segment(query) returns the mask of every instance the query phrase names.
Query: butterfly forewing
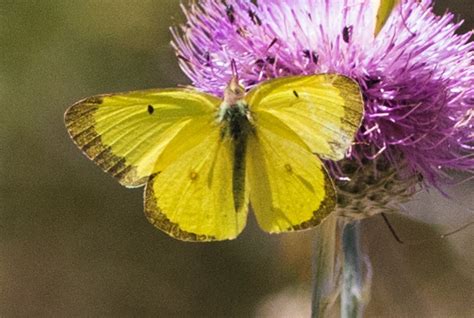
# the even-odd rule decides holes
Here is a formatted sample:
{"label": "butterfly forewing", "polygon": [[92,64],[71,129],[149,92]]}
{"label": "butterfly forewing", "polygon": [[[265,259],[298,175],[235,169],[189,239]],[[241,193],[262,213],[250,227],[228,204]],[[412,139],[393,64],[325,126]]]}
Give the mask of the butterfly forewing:
{"label": "butterfly forewing", "polygon": [[193,119],[209,118],[213,116],[220,102],[216,97],[190,89],[181,89],[151,90],[97,96],[85,99],[75,104],[68,109],[65,115],[66,126],[72,138],[88,157],[94,161],[105,171],[110,173],[126,186],[139,186],[145,184],[149,176],[157,172],[155,165],[160,155],[169,143],[183,128],[192,123]]}
{"label": "butterfly forewing", "polygon": [[333,74],[321,74],[317,75],[287,77],[266,81],[249,92],[246,99],[252,112],[257,114],[265,112],[271,114],[282,121],[302,139],[314,153],[325,159],[338,160],[342,159],[350,146],[359,127],[363,112],[363,102],[358,84],[345,76]]}

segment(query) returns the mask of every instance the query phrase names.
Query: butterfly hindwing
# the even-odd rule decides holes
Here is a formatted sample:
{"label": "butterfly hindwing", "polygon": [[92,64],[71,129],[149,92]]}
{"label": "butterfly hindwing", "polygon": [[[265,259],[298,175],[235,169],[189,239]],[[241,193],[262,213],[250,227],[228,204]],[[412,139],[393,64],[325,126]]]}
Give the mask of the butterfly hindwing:
{"label": "butterfly hindwing", "polygon": [[285,77],[266,81],[249,92],[245,99],[253,113],[269,113],[281,120],[292,130],[309,146],[310,150],[325,159],[338,160],[342,159],[352,142],[360,124],[363,112],[363,102],[358,84],[347,77],[335,74],[320,74],[316,75]]}
{"label": "butterfly hindwing", "polygon": [[[192,132],[184,134],[169,146],[162,156],[165,167],[161,172],[150,179],[146,187],[145,196],[145,212],[150,222],[173,237],[187,241],[207,241],[233,239],[242,231],[246,224],[248,204],[248,187],[243,186],[240,193],[236,193],[233,188],[235,155],[235,146],[231,139],[223,136],[217,124],[214,120],[206,125],[196,125]],[[175,159],[174,154],[180,146],[188,150]],[[240,199],[243,203],[236,209],[235,201]]]}
{"label": "butterfly hindwing", "polygon": [[110,173],[119,180],[121,184],[131,187],[145,184],[149,176],[157,172],[155,168],[156,161],[167,145],[185,126],[193,123],[192,119],[199,119],[212,117],[220,102],[219,98],[190,89],[181,88],[179,89],[148,90],[106,95],[101,95],[85,99],[73,105],[66,111],[65,120],[68,131],[74,141],[90,159],[94,161],[105,171]]}
{"label": "butterfly hindwing", "polygon": [[249,180],[251,204],[260,227],[267,232],[274,233],[299,230],[316,226],[334,209],[336,201],[334,187],[321,161],[314,155],[303,141],[287,126],[271,114],[263,112],[255,115],[256,131],[248,136],[248,148],[249,155],[247,173]]}

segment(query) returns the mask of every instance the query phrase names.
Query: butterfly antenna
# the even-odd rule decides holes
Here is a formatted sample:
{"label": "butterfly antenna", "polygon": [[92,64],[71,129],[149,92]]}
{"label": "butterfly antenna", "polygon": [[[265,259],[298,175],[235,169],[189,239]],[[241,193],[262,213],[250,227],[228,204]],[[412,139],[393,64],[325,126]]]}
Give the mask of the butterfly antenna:
{"label": "butterfly antenna", "polygon": [[237,67],[236,63],[234,59],[231,60],[231,65],[232,77],[237,79],[238,81],[238,74]]}
{"label": "butterfly antenna", "polygon": [[403,244],[404,244],[404,241],[402,241],[389,221],[388,218],[385,213],[381,213],[381,215],[385,223],[395,239],[398,243]]}

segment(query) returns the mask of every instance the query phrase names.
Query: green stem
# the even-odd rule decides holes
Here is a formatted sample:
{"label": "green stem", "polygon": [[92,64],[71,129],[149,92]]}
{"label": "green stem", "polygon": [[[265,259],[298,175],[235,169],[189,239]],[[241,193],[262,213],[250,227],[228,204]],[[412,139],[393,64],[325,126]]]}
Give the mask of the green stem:
{"label": "green stem", "polygon": [[346,318],[357,318],[362,317],[362,315],[365,303],[363,295],[364,294],[363,285],[364,280],[362,270],[362,255],[360,240],[360,221],[354,221],[356,222],[346,224],[343,231],[343,247],[344,259],[342,269],[343,273],[342,282],[341,307],[341,317]]}
{"label": "green stem", "polygon": [[313,266],[313,273],[312,318],[332,317],[337,310],[335,305],[339,295],[341,300],[340,312],[342,318],[357,318],[362,317],[364,307],[368,300],[370,292],[371,276],[370,264],[362,250],[360,239],[360,225],[358,221],[349,224],[345,219],[330,215],[318,228],[315,243]]}
{"label": "green stem", "polygon": [[313,318],[327,317],[332,312],[338,296],[340,292],[341,264],[341,256],[340,249],[341,244],[340,240],[344,223],[336,216],[330,215],[323,223],[319,225],[316,232],[314,254],[313,260],[312,313]]}

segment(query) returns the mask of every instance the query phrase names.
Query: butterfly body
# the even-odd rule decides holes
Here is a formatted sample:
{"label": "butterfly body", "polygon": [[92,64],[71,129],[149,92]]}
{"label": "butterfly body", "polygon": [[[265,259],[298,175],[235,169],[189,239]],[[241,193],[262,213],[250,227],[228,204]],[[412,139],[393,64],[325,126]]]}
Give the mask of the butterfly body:
{"label": "butterfly body", "polygon": [[233,145],[233,151],[232,192],[234,199],[234,206],[236,211],[239,211],[244,203],[245,174],[246,148],[248,135],[253,130],[247,116],[248,112],[245,105],[242,104],[237,106],[227,108],[226,113],[224,116],[224,126],[221,131],[221,138],[229,138]]}
{"label": "butterfly body", "polygon": [[236,77],[232,78],[225,90],[223,99],[191,89],[177,89],[155,90],[96,96],[79,102],[69,108],[65,116],[66,125],[75,143],[104,170],[112,174],[125,186],[137,186],[145,184],[145,213],[152,224],[175,238],[190,241],[209,241],[235,238],[245,227],[250,203],[262,229],[274,233],[305,229],[317,225],[334,209],[336,200],[334,186],[317,154],[325,159],[338,160],[343,158],[359,126],[363,111],[361,94],[358,85],[346,77],[334,73],[281,78],[267,81],[246,93]]}

